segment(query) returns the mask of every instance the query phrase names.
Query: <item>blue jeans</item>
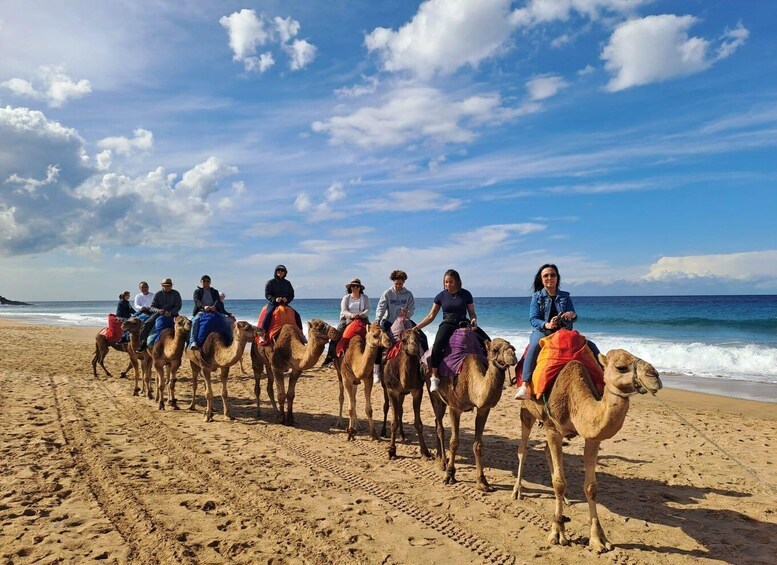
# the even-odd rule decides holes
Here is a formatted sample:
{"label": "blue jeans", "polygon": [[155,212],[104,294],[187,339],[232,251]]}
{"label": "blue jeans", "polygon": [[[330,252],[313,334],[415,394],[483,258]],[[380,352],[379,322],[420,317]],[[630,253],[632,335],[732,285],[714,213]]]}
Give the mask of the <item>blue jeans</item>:
{"label": "blue jeans", "polygon": [[[532,375],[536,365],[537,356],[539,351],[539,340],[553,332],[542,332],[537,330],[533,330],[530,339],[528,349],[526,353],[523,367],[522,382],[527,383],[531,381]],[[600,351],[593,341],[587,340],[587,343],[598,363],[598,357]]]}
{"label": "blue jeans", "polygon": [[201,315],[202,312],[198,312],[192,319],[191,325],[191,329],[189,343],[189,348],[190,348],[196,345],[196,340],[198,333]]}

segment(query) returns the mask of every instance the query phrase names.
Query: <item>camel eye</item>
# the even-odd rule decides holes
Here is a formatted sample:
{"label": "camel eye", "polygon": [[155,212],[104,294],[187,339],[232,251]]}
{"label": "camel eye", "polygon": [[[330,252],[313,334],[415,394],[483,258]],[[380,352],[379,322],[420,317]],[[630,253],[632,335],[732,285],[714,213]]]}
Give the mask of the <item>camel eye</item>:
{"label": "camel eye", "polygon": [[617,366],[616,368],[618,372],[624,374],[629,372],[630,371],[630,367],[628,366]]}

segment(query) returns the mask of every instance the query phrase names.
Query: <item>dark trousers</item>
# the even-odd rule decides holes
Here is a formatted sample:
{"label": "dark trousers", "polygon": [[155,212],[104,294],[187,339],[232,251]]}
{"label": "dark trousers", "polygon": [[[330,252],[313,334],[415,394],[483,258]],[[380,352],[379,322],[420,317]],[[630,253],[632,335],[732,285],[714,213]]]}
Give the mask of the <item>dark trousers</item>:
{"label": "dark trousers", "polygon": [[145,320],[142,327],[139,338],[140,344],[140,348],[145,348],[147,339],[154,328],[156,320],[161,314],[157,312],[152,314],[149,318]]}
{"label": "dark trousers", "polygon": [[[268,304],[262,324],[262,328],[266,333],[269,329],[271,324],[272,319],[272,315],[274,311],[278,304],[273,302]],[[303,329],[300,315],[295,309],[294,311],[295,317],[297,325],[301,331]]]}

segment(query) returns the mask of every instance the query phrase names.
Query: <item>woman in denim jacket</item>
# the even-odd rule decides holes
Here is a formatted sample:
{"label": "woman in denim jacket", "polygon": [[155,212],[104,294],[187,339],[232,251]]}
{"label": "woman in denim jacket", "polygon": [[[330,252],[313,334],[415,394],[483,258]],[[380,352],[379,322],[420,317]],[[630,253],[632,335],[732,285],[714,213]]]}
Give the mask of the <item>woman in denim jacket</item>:
{"label": "woman in denim jacket", "polygon": [[[561,328],[572,329],[574,321],[578,318],[569,292],[559,290],[560,282],[560,275],[555,264],[545,264],[540,268],[535,276],[533,286],[534,291],[530,304],[530,322],[533,328],[523,366],[522,382],[515,396],[516,399],[530,399],[528,384],[531,380],[536,363],[540,339],[553,333]],[[599,350],[592,341],[587,343],[597,357]]]}

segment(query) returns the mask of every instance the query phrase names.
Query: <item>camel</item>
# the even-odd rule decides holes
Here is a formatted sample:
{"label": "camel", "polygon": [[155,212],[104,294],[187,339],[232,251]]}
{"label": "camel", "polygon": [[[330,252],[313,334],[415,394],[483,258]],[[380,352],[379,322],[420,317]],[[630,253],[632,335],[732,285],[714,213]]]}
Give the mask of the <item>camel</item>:
{"label": "camel", "polygon": [[611,550],[612,546],[606,537],[599,521],[596,504],[597,484],[595,475],[597,455],[602,441],[613,437],[621,429],[630,404],[629,397],[634,394],[655,393],[663,387],[658,373],[652,365],[622,349],[616,349],[598,357],[604,369],[604,393],[599,401],[588,371],[582,363],[573,361],[566,365],[556,378],[545,406],[541,400],[524,400],[520,413],[522,433],[518,455],[518,475],[512,494],[513,499],[521,498],[521,482],[530,431],[535,421],[539,420],[545,428],[547,441],[546,452],[552,472],[552,481],[556,498],[554,518],[549,540],[551,544],[568,545],[564,524],[568,519],[562,514],[566,485],[562,459],[562,439],[581,435],[584,439],[584,490],[589,509],[590,525],[589,547],[599,553]]}
{"label": "camel", "polygon": [[152,361],[158,375],[156,399],[160,410],[165,409],[166,380],[169,380],[169,386],[170,404],[174,409],[178,409],[177,402],[175,398],[175,386],[177,372],[181,364],[184,350],[191,330],[191,321],[183,316],[177,316],[174,320],[174,328],[162,330],[157,341],[150,350]]}
{"label": "camel", "polygon": [[[438,391],[430,394],[435,416],[438,448],[437,457],[442,469],[446,471],[445,484],[456,484],[455,459],[459,441],[460,414],[476,409],[474,451],[477,477],[476,487],[483,492],[494,491],[485,478],[482,463],[482,435],[490,411],[498,402],[501,397],[507,368],[518,364],[514,347],[506,340],[499,338],[486,342],[487,369],[476,355],[470,355],[465,358],[455,383],[450,377],[440,375],[441,382]],[[451,419],[451,436],[447,458],[445,452],[443,418],[446,411],[446,407],[450,407]]]}
{"label": "camel", "polygon": [[396,436],[402,422],[404,397],[408,394],[412,394],[414,415],[414,426],[417,432],[420,450],[423,458],[433,459],[426,445],[423,434],[423,425],[421,419],[421,407],[424,379],[421,370],[420,356],[422,351],[420,338],[417,331],[409,330],[403,332],[400,339],[401,345],[397,356],[384,362],[383,377],[384,392],[388,394],[392,409],[392,418],[390,442],[388,454],[390,460],[396,459]]}
{"label": "camel", "polygon": [[207,402],[205,414],[205,422],[213,422],[211,374],[214,370],[220,369],[222,388],[221,393],[224,417],[233,420],[230,410],[227,392],[227,381],[230,367],[238,363],[242,358],[246,344],[253,341],[257,334],[256,328],[249,323],[244,321],[234,323],[233,338],[231,345],[227,347],[221,334],[214,332],[210,333],[199,350],[186,350],[192,372],[192,398],[189,410],[195,410],[197,382],[201,372],[205,381]]}
{"label": "camel", "polygon": [[[300,330],[294,324],[287,324],[283,326],[271,345],[260,346],[254,341],[251,347],[251,357],[255,383],[255,393],[257,404],[257,420],[259,416],[260,394],[260,380],[262,373],[266,371],[268,375],[267,391],[273,407],[278,413],[278,422],[287,425],[294,425],[293,406],[296,384],[303,371],[313,367],[320,357],[328,340],[327,336],[331,326],[319,319],[309,321],[307,344],[303,343]],[[284,376],[285,371],[289,371],[288,390],[285,385]],[[274,382],[278,401],[277,406],[271,383]]]}
{"label": "camel", "polygon": [[349,442],[355,438],[357,421],[356,412],[356,396],[358,384],[363,381],[365,396],[365,411],[368,419],[370,436],[372,440],[377,440],[378,436],[374,425],[371,398],[373,383],[373,370],[378,347],[390,348],[390,341],[388,336],[377,324],[373,323],[367,327],[366,339],[358,335],[351,339],[345,352],[334,360],[334,365],[338,376],[340,409],[336,427],[341,427],[344,397],[344,391],[347,391],[349,402],[349,422],[346,429]]}
{"label": "camel", "polygon": [[[108,377],[112,377],[112,375],[107,369],[104,364],[104,360],[110,349],[114,349],[121,352],[128,353],[127,344],[111,343],[107,339],[103,334],[98,332],[95,338],[95,350],[92,363],[94,377],[97,378],[97,374],[96,367],[98,362]],[[128,365],[125,370],[120,373],[120,378],[126,378],[128,370],[133,367],[137,380],[138,370],[137,366],[133,362],[131,355],[130,360]]]}
{"label": "camel", "polygon": [[122,323],[122,330],[129,332],[130,338],[128,352],[131,360],[140,365],[142,391],[138,385],[138,371],[135,372],[135,381],[132,395],[136,396],[140,393],[147,396],[152,399],[152,387],[151,383],[152,369],[152,361],[150,353],[147,349],[140,353],[136,353],[140,343],[140,333],[144,322],[139,318],[132,317]]}

